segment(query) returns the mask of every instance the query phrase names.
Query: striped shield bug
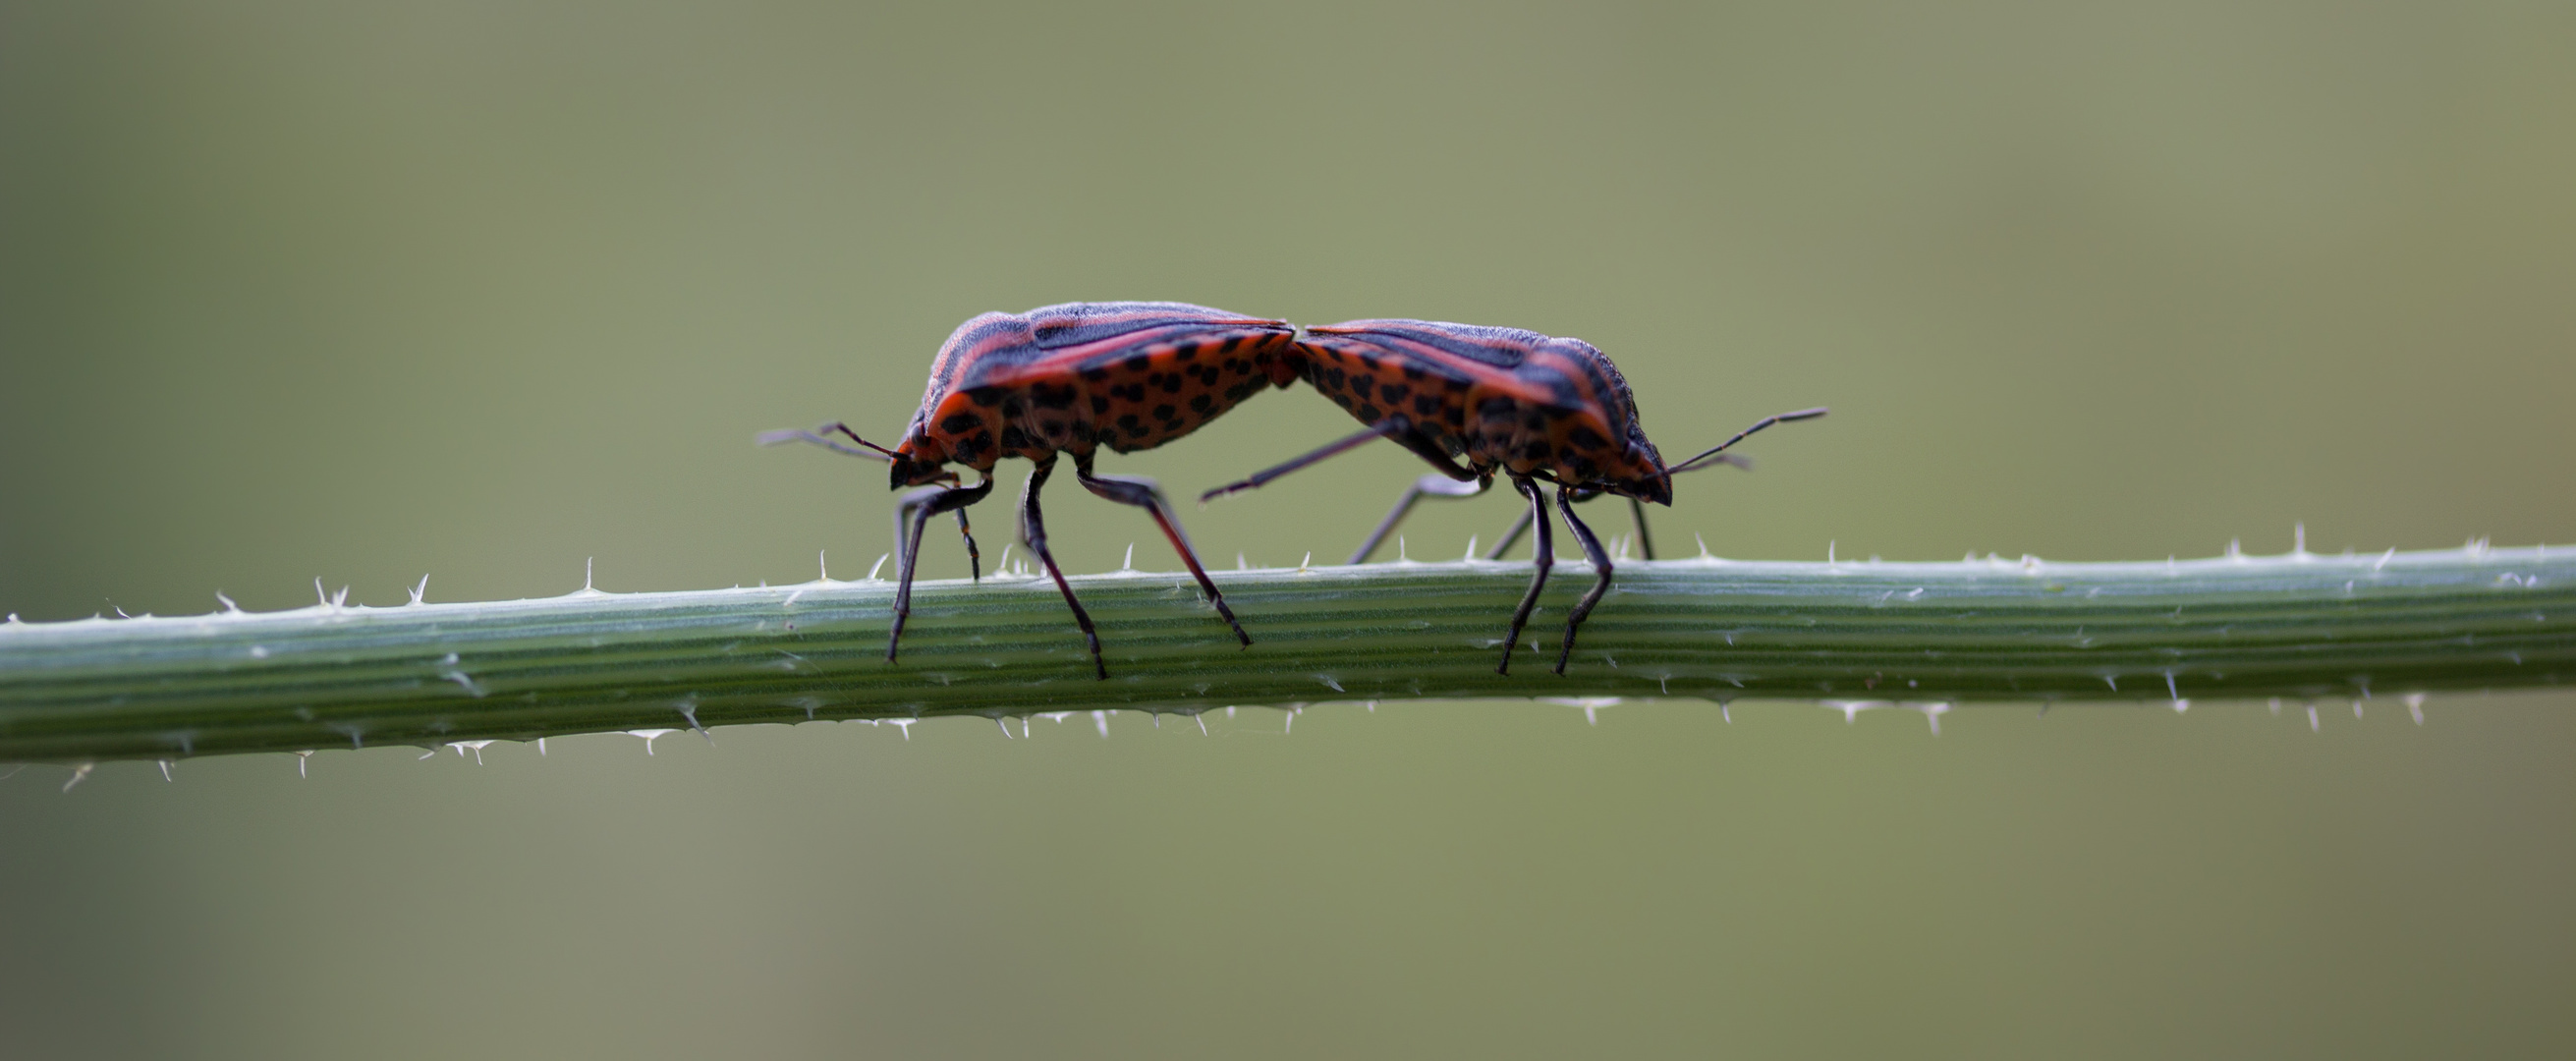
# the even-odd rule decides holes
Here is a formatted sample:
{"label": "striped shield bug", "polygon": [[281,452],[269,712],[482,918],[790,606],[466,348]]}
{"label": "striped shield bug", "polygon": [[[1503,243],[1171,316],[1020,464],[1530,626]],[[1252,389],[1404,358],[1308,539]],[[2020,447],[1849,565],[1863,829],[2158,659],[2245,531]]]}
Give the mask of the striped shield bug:
{"label": "striped shield bug", "polygon": [[[909,610],[920,540],[932,516],[954,512],[978,579],[981,564],[964,511],[992,492],[994,464],[1003,457],[1024,457],[1035,463],[1019,505],[1019,535],[1054,581],[1084,635],[1098,678],[1107,679],[1097,631],[1049,550],[1038,496],[1062,453],[1072,455],[1077,481],[1097,496],[1145,509],[1182,558],[1204,594],[1244,646],[1251,643],[1199,561],[1170,503],[1150,478],[1094,474],[1094,456],[1101,445],[1125,454],[1180,438],[1266,386],[1286,387],[1300,377],[1292,325],[1183,303],[1111,302],[1054,304],[1021,314],[985,313],[962,324],[934,358],[926,394],[898,445],[890,448],[867,441],[843,424],[763,433],[761,444],[801,441],[890,464],[892,488],[920,487],[902,495],[897,506],[898,587],[886,659],[895,660]],[[979,472],[979,482],[968,487],[951,463]]]}
{"label": "striped shield bug", "polygon": [[1497,559],[1526,528],[1535,527],[1533,578],[1510,622],[1497,673],[1505,673],[1553,564],[1553,541],[1540,484],[1554,485],[1557,508],[1597,575],[1594,583],[1569,612],[1555,672],[1565,673],[1578,628],[1609,588],[1614,565],[1594,533],[1577,515],[1573,505],[1605,494],[1628,497],[1643,552],[1652,560],[1643,504],[1671,504],[1671,475],[1741,460],[1724,452],[1738,441],[1773,424],[1824,416],[1823,407],[1775,415],[1686,461],[1668,465],[1642,431],[1629,386],[1607,356],[1586,342],[1515,329],[1410,320],[1363,320],[1305,330],[1300,341],[1304,376],[1313,386],[1369,427],[1358,433],[1204,495],[1201,502],[1261,484],[1383,436],[1421,457],[1437,470],[1413,484],[1350,560],[1362,564],[1422,496],[1469,497],[1485,493],[1498,473],[1509,479],[1528,507],[1490,556]]}

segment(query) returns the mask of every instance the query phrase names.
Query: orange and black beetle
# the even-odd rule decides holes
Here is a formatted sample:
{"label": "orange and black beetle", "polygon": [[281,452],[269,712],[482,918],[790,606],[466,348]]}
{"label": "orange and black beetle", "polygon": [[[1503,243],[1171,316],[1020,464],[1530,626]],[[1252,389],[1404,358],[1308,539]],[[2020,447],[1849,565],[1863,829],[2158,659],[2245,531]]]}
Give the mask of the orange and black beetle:
{"label": "orange and black beetle", "polygon": [[1517,329],[1413,320],[1364,320],[1307,329],[1299,340],[1304,378],[1369,428],[1317,451],[1203,495],[1202,501],[1250,487],[1382,436],[1416,453],[1438,470],[1411,487],[1349,561],[1363,563],[1422,495],[1461,497],[1480,495],[1502,473],[1527,500],[1529,509],[1490,554],[1498,559],[1526,527],[1536,527],[1534,577],[1511,621],[1498,670],[1503,674],[1553,565],[1552,538],[1539,483],[1555,484],[1558,509],[1596,571],[1596,581],[1569,612],[1556,673],[1565,672],[1578,627],[1610,586],[1612,562],[1591,529],[1577,517],[1572,505],[1607,493],[1629,497],[1644,555],[1653,559],[1642,503],[1670,504],[1672,475],[1735,460],[1723,451],[1740,439],[1775,423],[1823,416],[1822,407],[1769,417],[1688,461],[1667,465],[1642,430],[1628,384],[1606,355],[1586,342]]}
{"label": "orange and black beetle", "polygon": [[[897,511],[898,590],[887,655],[893,661],[907,619],[920,537],[932,515],[955,511],[971,557],[976,551],[963,509],[990,494],[997,460],[1023,456],[1036,464],[1020,502],[1020,533],[1059,588],[1085,636],[1098,677],[1107,678],[1096,629],[1051,556],[1038,499],[1060,453],[1071,454],[1080,484],[1101,497],[1148,510],[1212,603],[1245,646],[1251,643],[1198,560],[1168,501],[1151,479],[1093,474],[1094,455],[1101,446],[1123,453],[1152,448],[1183,436],[1265,387],[1286,387],[1300,376],[1292,325],[1178,302],[1111,302],[1056,304],[1020,314],[988,313],[969,320],[951,335],[934,360],[926,394],[899,444],[889,449],[866,441],[842,424],[766,433],[761,442],[808,441],[849,454],[889,461],[893,488],[941,483],[904,494]],[[980,482],[966,487],[951,463],[979,472]],[[826,436],[838,432],[866,449],[852,448]]]}

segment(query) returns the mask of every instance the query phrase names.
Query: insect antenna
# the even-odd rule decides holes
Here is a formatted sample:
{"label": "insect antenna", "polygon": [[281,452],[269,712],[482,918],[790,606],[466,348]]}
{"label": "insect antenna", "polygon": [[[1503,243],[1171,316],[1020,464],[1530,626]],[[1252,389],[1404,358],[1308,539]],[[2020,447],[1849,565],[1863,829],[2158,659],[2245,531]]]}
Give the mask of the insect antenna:
{"label": "insect antenna", "polygon": [[1748,471],[1754,470],[1755,461],[1747,456],[1730,453],[1725,453],[1695,460],[1684,467],[1669,468],[1667,474],[1685,471],[1694,471],[1718,465],[1725,465]]}
{"label": "insect antenna", "polygon": [[1678,473],[1697,470],[1713,463],[1738,463],[1735,458],[1721,456],[1722,452],[1751,435],[1779,423],[1819,418],[1827,414],[1828,408],[1819,407],[1766,417],[1738,433],[1724,442],[1685,461],[1668,467],[1668,473]]}
{"label": "insect antenna", "polygon": [[[893,451],[862,438],[844,424],[838,421],[822,425],[811,431],[800,429],[783,429],[764,432],[755,437],[757,444],[764,446],[793,442],[811,443],[845,455],[883,462],[892,460],[896,455]],[[826,436],[836,430],[867,449],[852,448]]]}

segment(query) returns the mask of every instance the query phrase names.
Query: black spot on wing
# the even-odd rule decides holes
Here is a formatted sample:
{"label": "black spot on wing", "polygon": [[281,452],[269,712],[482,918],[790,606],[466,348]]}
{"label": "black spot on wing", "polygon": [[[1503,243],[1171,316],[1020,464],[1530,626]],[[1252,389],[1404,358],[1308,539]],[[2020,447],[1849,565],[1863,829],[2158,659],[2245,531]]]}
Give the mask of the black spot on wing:
{"label": "black spot on wing", "polygon": [[1077,396],[1076,388],[1069,382],[1048,383],[1044,382],[1034,382],[1028,387],[1031,401],[1040,408],[1059,410],[1069,408]]}

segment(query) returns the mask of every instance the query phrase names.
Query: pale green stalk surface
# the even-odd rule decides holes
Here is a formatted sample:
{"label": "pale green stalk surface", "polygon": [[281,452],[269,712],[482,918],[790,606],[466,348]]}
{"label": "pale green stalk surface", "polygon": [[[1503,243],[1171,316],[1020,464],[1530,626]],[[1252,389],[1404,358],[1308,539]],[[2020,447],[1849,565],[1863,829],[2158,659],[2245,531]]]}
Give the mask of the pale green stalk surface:
{"label": "pale green stalk surface", "polygon": [[68,761],[451,742],[756,723],[1128,709],[1189,713],[1231,705],[1475,697],[1763,697],[1901,703],[1931,712],[1965,702],[2387,697],[2424,691],[2549,686],[2576,677],[2576,550],[2472,548],[2435,552],[2077,564],[1995,559],[1949,563],[1624,562],[1562,677],[1551,673],[1565,608],[1590,572],[1560,564],[1509,676],[1494,673],[1505,621],[1529,574],[1526,563],[1480,562],[1226,572],[1217,578],[1256,644],[1238,649],[1184,575],[1124,572],[1072,580],[1100,625],[1111,679],[1096,681],[1054,586],[1023,572],[919,585],[899,663],[883,658],[893,583],[874,580],[696,592],[571,595],[553,599],[372,608],[322,603],[296,611],[0,625],[0,760]]}

